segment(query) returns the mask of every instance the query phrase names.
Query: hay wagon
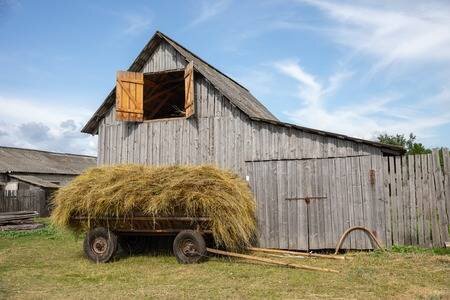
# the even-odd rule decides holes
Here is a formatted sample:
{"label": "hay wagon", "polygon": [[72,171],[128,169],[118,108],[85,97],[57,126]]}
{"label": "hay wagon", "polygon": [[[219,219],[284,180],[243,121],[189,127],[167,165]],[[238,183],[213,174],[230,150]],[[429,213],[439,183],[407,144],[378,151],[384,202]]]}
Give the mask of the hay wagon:
{"label": "hay wagon", "polygon": [[110,261],[117,252],[119,246],[125,249],[140,247],[141,237],[150,236],[175,236],[173,243],[173,252],[179,263],[196,263],[206,257],[206,247],[205,236],[211,236],[212,232],[210,228],[210,219],[203,217],[184,217],[180,216],[158,217],[149,216],[141,214],[135,214],[133,215],[118,217],[106,217],[91,219],[85,216],[80,216],[72,217],[70,221],[75,226],[88,222],[90,223],[90,229],[86,234],[83,246],[86,256],[94,262],[104,263]]}

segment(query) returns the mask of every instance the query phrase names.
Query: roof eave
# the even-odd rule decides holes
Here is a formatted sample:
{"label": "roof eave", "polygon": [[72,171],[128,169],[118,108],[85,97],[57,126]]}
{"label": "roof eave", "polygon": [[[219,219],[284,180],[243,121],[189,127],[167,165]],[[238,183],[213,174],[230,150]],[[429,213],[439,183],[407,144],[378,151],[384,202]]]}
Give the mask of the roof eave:
{"label": "roof eave", "polygon": [[394,155],[402,155],[406,153],[406,150],[402,147],[393,145],[385,144],[373,141],[352,137],[345,135],[326,131],[305,127],[299,125],[277,121],[269,120],[258,118],[254,118],[250,117],[251,120],[263,122],[268,123],[275,125],[294,128],[303,131],[316,134],[354,142],[369,145],[378,148],[380,148],[383,153]]}

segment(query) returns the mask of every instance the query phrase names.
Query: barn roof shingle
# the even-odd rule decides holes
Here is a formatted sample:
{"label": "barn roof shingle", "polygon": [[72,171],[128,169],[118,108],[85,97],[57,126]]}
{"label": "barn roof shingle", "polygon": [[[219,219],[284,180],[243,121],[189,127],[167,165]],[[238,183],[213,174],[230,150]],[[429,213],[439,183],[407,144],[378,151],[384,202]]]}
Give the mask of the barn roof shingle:
{"label": "barn roof shingle", "polygon": [[35,173],[58,174],[78,175],[83,172],[86,168],[91,167],[96,165],[96,157],[91,156],[71,154],[19,148],[0,146],[0,173]]}

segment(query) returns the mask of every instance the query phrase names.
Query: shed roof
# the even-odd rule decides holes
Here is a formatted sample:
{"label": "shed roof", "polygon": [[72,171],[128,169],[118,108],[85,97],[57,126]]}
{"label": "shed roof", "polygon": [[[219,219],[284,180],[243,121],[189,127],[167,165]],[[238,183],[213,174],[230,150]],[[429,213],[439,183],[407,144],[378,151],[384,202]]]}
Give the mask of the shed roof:
{"label": "shed roof", "polygon": [[47,188],[59,188],[60,186],[56,184],[43,179],[32,175],[19,175],[13,174],[8,176],[33,185],[42,187]]}
{"label": "shed roof", "polygon": [[[243,86],[184,47],[161,32],[157,31],[143,49],[127,71],[140,72],[153,52],[162,40],[167,42],[188,61],[193,61],[195,70],[201,74],[208,80],[232,103],[246,114],[251,120],[273,123],[281,126],[292,127],[301,130],[321,135],[334,137],[340,139],[344,139],[377,147],[390,154],[402,154],[406,151],[401,147],[355,138],[340,134],[308,128],[292,124],[285,123],[280,121]],[[96,134],[100,120],[107,114],[110,108],[114,105],[115,97],[115,89],[114,87],[107,97],[81,131],[85,133]]]}
{"label": "shed roof", "polygon": [[73,154],[52,152],[39,150],[28,149],[9,147],[0,146],[0,173],[37,173],[60,174],[69,174],[78,175],[87,168],[96,165],[96,157],[90,156]]}

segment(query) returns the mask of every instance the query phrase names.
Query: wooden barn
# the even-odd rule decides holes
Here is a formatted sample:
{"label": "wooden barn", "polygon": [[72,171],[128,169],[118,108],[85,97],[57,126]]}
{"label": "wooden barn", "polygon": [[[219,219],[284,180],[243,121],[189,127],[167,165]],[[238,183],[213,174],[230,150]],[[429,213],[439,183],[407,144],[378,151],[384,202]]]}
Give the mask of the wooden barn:
{"label": "wooden barn", "polygon": [[[380,167],[383,163],[382,157],[403,155],[404,150],[397,147],[281,122],[243,86],[161,32],[156,32],[128,69],[117,73],[117,80],[114,88],[82,130],[86,133],[98,135],[98,164],[135,163],[153,165],[182,164],[212,164],[235,171],[249,182],[257,200],[260,246],[267,247],[303,250],[333,248],[340,235],[350,226],[359,225],[368,226],[385,244],[390,239],[385,217],[386,211],[383,186],[374,183],[381,181]],[[364,235],[354,233],[345,245],[346,248],[372,248]]]}

